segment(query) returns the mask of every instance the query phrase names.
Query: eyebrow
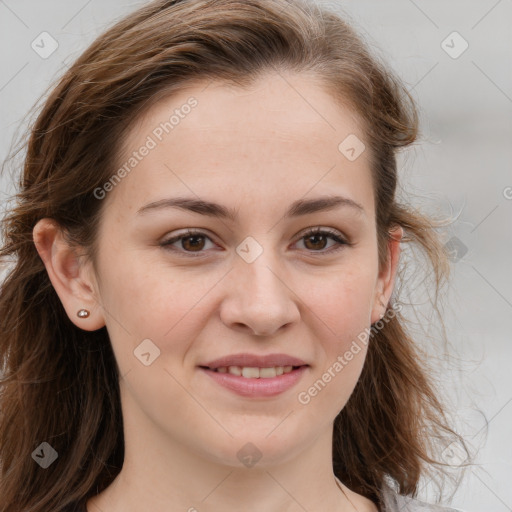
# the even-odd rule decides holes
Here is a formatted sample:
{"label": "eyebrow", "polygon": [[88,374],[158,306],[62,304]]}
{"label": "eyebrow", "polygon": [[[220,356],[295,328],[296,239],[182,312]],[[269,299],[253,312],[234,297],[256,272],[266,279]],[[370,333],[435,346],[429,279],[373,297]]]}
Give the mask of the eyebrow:
{"label": "eyebrow", "polygon": [[[136,214],[143,214],[151,211],[170,208],[178,208],[211,217],[226,219],[236,222],[238,215],[238,210],[232,209],[219,204],[202,199],[183,197],[176,197],[161,200],[150,203],[140,208]],[[292,218],[323,211],[328,211],[340,207],[349,207],[358,213],[364,215],[365,211],[362,205],[349,198],[341,196],[323,196],[312,199],[301,199],[293,202],[284,216],[285,219]]]}

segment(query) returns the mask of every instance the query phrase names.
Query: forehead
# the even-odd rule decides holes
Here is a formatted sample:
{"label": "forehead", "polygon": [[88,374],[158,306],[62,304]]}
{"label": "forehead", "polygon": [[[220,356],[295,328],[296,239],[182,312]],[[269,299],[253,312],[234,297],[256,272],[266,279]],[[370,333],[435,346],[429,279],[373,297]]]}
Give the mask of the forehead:
{"label": "forehead", "polygon": [[291,190],[302,195],[315,188],[324,193],[337,186],[347,187],[360,195],[371,193],[371,182],[368,159],[365,153],[352,162],[340,149],[340,144],[349,137],[362,141],[364,137],[357,115],[349,108],[343,108],[326,91],[315,76],[284,73],[264,74],[249,87],[242,88],[219,81],[196,82],[154,104],[132,126],[124,142],[119,162],[120,166],[145,145],[152,148],[137,163],[126,180],[116,187],[115,194],[129,195],[137,202],[153,199],[168,185],[167,194],[187,192],[199,195],[235,192],[248,195],[276,193],[282,198],[284,193]]}
{"label": "forehead", "polygon": [[[217,80],[191,82],[178,91],[154,104],[137,119],[126,137],[124,148],[129,150],[144,136],[156,130],[156,138],[163,136],[167,141],[180,139],[180,134],[189,139],[191,130],[198,144],[207,136],[210,143],[227,131],[240,130],[240,137],[266,137],[277,129],[282,137],[286,133],[290,139],[294,137],[311,140],[313,150],[315,142],[329,135],[328,140],[336,144],[337,139],[344,134],[355,133],[363,137],[360,119],[348,102],[341,108],[339,97],[336,101],[327,91],[319,77],[310,73],[292,73],[283,71],[264,73],[248,87],[242,87]],[[159,135],[159,125],[171,121],[172,128]],[[191,109],[188,105],[192,97],[196,105]]]}

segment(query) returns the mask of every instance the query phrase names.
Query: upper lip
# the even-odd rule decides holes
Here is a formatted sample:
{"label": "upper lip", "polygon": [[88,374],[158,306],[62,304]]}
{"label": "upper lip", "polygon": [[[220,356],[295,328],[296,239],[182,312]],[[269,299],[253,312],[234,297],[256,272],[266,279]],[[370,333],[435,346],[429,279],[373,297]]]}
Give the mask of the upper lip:
{"label": "upper lip", "polygon": [[308,365],[303,360],[286,354],[279,354],[257,355],[246,353],[239,353],[225,356],[198,366],[205,366],[214,369],[221,367],[237,366],[242,367],[265,367],[288,366],[299,366]]}

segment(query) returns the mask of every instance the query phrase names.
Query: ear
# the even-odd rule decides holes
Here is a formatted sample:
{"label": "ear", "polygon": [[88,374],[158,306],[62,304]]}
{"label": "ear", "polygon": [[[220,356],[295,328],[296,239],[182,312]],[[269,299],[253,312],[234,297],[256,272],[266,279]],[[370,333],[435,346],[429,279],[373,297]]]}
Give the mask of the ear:
{"label": "ear", "polygon": [[[80,256],[75,249],[70,246],[63,237],[62,229],[56,221],[47,217],[37,222],[33,230],[33,241],[40,256],[43,261],[52,284],[61,301],[66,312],[71,321],[78,327],[87,331],[93,331],[103,327],[105,323],[97,292],[97,282],[90,262],[80,261]],[[90,315],[86,318],[77,317],[77,313],[81,309],[86,309],[90,311]]]}
{"label": "ear", "polygon": [[396,226],[389,232],[388,251],[388,256],[387,263],[384,268],[380,270],[375,291],[371,316],[371,324],[375,323],[383,317],[387,309],[388,305],[394,286],[399,260],[401,249],[400,245],[403,235],[403,228],[400,226]]}

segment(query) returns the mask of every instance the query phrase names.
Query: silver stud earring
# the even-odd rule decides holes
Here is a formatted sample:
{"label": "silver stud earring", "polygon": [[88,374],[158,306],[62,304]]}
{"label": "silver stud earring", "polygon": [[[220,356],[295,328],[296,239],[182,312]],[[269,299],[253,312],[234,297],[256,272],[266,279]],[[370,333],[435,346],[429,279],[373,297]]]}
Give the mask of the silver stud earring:
{"label": "silver stud earring", "polygon": [[89,317],[90,313],[87,309],[81,309],[77,312],[77,316],[80,318],[85,318]]}

